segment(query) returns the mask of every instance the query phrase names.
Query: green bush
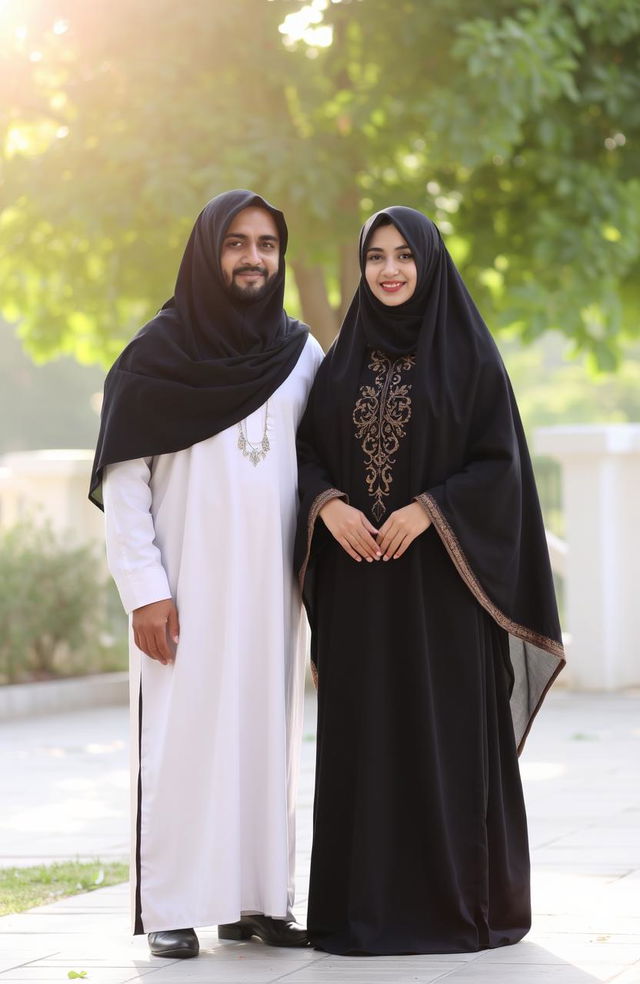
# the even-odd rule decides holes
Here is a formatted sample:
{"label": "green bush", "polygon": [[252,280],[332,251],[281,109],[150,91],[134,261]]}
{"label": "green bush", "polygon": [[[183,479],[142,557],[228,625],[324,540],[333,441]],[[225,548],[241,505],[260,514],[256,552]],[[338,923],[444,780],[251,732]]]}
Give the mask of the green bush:
{"label": "green bush", "polygon": [[122,632],[113,633],[112,625],[105,625],[109,605],[100,567],[91,547],[64,544],[49,528],[22,522],[0,536],[0,682],[9,683],[111,669],[121,668],[123,655]]}

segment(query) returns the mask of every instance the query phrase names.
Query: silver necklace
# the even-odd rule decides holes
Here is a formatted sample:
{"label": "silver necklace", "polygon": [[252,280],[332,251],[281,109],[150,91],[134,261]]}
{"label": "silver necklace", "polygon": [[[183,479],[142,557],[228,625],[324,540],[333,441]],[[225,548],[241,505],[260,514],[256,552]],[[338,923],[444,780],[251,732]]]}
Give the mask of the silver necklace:
{"label": "silver necklace", "polygon": [[255,467],[259,462],[265,458],[270,449],[270,444],[267,431],[268,415],[268,400],[265,405],[265,412],[263,436],[259,444],[253,444],[248,440],[246,428],[246,420],[242,420],[238,424],[239,435],[237,445],[243,456],[248,458]]}

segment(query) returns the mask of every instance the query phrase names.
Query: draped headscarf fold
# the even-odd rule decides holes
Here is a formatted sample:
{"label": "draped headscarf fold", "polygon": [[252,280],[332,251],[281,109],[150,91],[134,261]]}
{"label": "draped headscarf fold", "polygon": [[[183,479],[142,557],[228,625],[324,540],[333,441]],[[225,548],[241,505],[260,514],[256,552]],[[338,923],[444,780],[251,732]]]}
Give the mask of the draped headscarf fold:
{"label": "draped headscarf fold", "polygon": [[[106,376],[100,429],[88,497],[102,509],[101,481],[104,467],[115,462],[181,450],[212,436],[243,419],[266,402],[293,370],[307,340],[308,328],[287,315],[283,308],[287,230],[283,214],[251,190],[232,190],[213,198],[198,216],[181,261],[174,293],[157,315],[142,328],[122,352]],[[279,267],[266,292],[254,300],[237,300],[227,289],[219,262],[224,235],[237,213],[253,205],[264,209],[274,218],[279,234]]]}

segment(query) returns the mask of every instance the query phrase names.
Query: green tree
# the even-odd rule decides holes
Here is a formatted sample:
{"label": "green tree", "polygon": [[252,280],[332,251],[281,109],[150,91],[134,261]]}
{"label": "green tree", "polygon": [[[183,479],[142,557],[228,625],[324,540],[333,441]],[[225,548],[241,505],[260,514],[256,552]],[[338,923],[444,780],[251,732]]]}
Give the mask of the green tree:
{"label": "green tree", "polygon": [[100,646],[99,637],[105,598],[95,559],[89,547],[62,543],[48,527],[39,527],[30,522],[20,522],[0,536],[0,617],[3,628],[0,644],[0,684],[18,682],[22,679],[45,679],[68,670],[86,672],[87,661],[91,665]]}
{"label": "green tree", "polygon": [[291,229],[290,259],[302,313],[325,344],[331,339],[357,279],[355,237],[360,220],[373,209],[398,201],[423,209],[438,221],[477,300],[492,325],[509,325],[528,341],[550,327],[563,332],[605,367],[614,366],[620,338],[637,330],[640,241],[640,78],[637,71],[640,30],[638,0],[533,0],[523,3],[494,0],[489,17],[481,0],[372,0],[300,3],[295,0],[188,0],[113,0],[107,5],[74,0],[33,0],[28,8],[5,6],[2,42],[3,128],[0,276],[5,313],[20,319],[29,350],[43,358],[64,351],[85,361],[110,359],[126,337],[166,299],[192,219],[207,198],[228,186],[255,186],[285,210]]}

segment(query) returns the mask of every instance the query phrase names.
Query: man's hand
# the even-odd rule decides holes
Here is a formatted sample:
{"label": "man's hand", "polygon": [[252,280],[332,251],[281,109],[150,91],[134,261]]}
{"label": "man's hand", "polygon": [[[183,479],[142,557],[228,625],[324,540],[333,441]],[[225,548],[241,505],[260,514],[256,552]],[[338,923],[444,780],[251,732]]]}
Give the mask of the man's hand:
{"label": "man's hand", "polygon": [[321,509],[319,514],[326,526],[337,541],[350,556],[358,562],[365,558],[368,562],[381,559],[381,552],[375,540],[377,531],[362,512],[352,507],[339,498],[335,498],[328,501]]}
{"label": "man's hand", "polygon": [[134,610],[132,616],[132,622],[135,645],[151,658],[157,660],[164,665],[173,663],[175,658],[169,642],[178,643],[179,625],[177,608],[170,598],[143,606]]}
{"label": "man's hand", "polygon": [[431,524],[431,520],[421,505],[416,501],[391,514],[381,528],[378,539],[383,560],[396,559],[402,555],[415,538],[428,529]]}

